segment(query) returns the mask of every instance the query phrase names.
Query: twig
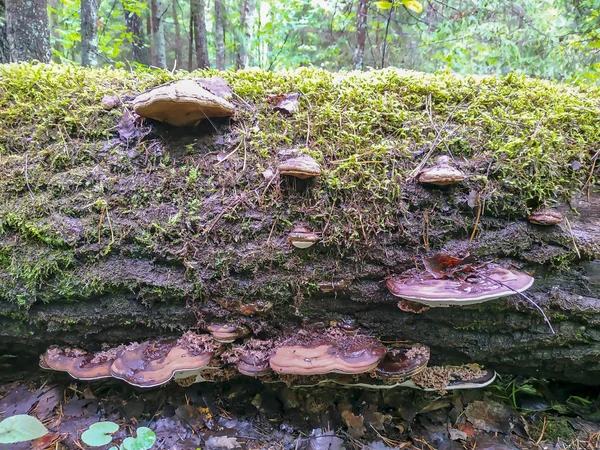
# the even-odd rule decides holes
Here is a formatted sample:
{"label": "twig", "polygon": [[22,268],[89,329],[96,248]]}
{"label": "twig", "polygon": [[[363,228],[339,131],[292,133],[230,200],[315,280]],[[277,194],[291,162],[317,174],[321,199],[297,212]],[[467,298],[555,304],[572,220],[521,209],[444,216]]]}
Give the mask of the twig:
{"label": "twig", "polygon": [[25,153],[25,163],[24,172],[26,184],[31,198],[34,199],[34,195],[31,188],[29,183],[28,170],[28,153]]}
{"label": "twig", "polygon": [[392,16],[394,8],[394,0],[390,1],[392,2],[390,9],[387,20],[383,43],[382,56],[381,69],[385,68],[384,67],[385,61],[385,57],[387,45],[387,40],[390,23]]}
{"label": "twig", "polygon": [[205,230],[202,234],[205,235],[209,233],[214,227],[224,214],[228,212],[233,212],[239,205],[242,201],[243,200],[239,199],[234,202],[234,204],[229,207],[224,209],[213,221],[209,228]]}
{"label": "twig", "polygon": [[504,283],[494,279],[477,271],[475,273],[480,276],[498,284],[512,291],[517,295],[518,295],[526,300],[530,303],[541,313],[549,327],[552,333],[552,334],[556,334],[549,319],[545,313],[539,305],[532,299],[523,293],[516,290]]}
{"label": "twig", "polygon": [[479,206],[474,226],[472,233],[469,240],[470,245],[474,238],[475,237],[481,215],[484,208],[484,206],[483,202],[479,202]]}
{"label": "twig", "polygon": [[572,230],[570,223],[567,217],[565,217],[565,223],[566,223],[569,230],[574,247],[579,259],[581,259],[581,255],[576,242],[575,237]]}
{"label": "twig", "polygon": [[98,236],[98,244],[102,243],[101,242],[101,229],[106,211],[105,207],[104,209],[102,209],[102,210],[98,225],[98,232],[97,230]]}
{"label": "twig", "polygon": [[536,446],[539,446],[544,436],[547,424],[547,419],[545,415],[544,418],[543,425],[541,433],[539,437],[535,443]]}
{"label": "twig", "polygon": [[113,229],[108,208],[108,204],[105,208],[107,220],[108,221],[109,227],[111,234],[111,241],[109,245],[113,244],[115,242]]}

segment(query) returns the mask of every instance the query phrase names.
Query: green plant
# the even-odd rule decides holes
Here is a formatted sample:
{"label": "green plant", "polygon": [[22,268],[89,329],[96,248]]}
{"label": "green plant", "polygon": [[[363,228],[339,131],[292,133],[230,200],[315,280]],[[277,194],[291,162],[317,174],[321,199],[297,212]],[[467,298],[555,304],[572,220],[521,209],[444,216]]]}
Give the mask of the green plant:
{"label": "green plant", "polygon": [[[103,446],[109,444],[112,440],[112,434],[118,431],[119,427],[116,423],[109,421],[94,423],[82,434],[81,438],[84,443],[90,446],[95,447]],[[153,447],[156,440],[156,435],[152,430],[146,427],[139,427],[136,431],[136,437],[126,437],[120,446],[113,446],[108,450],[147,450]]]}
{"label": "green plant", "polygon": [[10,444],[24,442],[36,439],[46,435],[48,431],[44,425],[36,418],[25,414],[22,414],[9,417],[0,422],[0,444]]}

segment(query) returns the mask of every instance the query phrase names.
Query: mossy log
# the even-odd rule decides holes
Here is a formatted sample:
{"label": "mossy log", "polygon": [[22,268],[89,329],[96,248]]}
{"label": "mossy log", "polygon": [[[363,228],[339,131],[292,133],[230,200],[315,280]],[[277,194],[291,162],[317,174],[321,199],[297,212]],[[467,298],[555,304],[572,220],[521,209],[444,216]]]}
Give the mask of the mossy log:
{"label": "mossy log", "polygon": [[[480,362],[498,371],[596,384],[600,383],[600,200],[598,152],[600,139],[600,92],[597,87],[565,85],[511,75],[501,78],[422,74],[391,69],[364,73],[334,74],[312,69],[276,74],[253,70],[238,72],[138,72],[24,64],[0,66],[0,355],[34,355],[52,344],[77,345],[94,351],[103,343],[118,344],[157,336],[176,335],[215,320],[243,321],[263,339],[300,327],[304,318],[326,320],[355,319],[363,332],[388,340],[407,340],[430,345],[433,363]],[[481,263],[491,261],[532,273],[536,281],[528,293],[545,311],[557,333],[553,335],[537,310],[518,296],[471,306],[434,308],[420,314],[403,313],[385,286],[385,276],[422,265],[422,257],[438,252],[471,254]],[[203,122],[198,127],[178,128],[148,120],[131,122],[123,112],[132,97],[148,88],[177,78],[223,76],[233,89],[236,117]],[[414,174],[419,165],[430,166],[437,155],[449,155],[468,178],[455,186],[434,189],[416,183]],[[324,174],[307,181],[277,175],[280,160],[295,152],[308,154],[320,163]],[[296,249],[286,240],[291,229],[300,224],[320,235],[320,242],[307,249]],[[267,95],[299,92],[299,111],[291,116],[277,111],[266,101]],[[553,207],[566,218],[560,225],[545,227],[528,223],[527,216],[538,207]],[[222,306],[269,300],[274,306],[268,315],[245,316]],[[125,104],[108,111],[101,108],[103,95],[118,95]]]}

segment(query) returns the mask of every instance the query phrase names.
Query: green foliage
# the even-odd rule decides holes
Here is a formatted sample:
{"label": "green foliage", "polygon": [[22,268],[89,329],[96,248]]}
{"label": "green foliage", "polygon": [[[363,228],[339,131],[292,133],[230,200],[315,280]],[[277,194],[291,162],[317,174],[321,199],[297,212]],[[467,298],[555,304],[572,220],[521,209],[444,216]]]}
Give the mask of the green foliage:
{"label": "green foliage", "polygon": [[88,445],[94,447],[103,446],[109,444],[112,440],[112,434],[118,431],[119,427],[116,423],[108,421],[92,424],[81,436],[82,441]]}
{"label": "green foliage", "polygon": [[36,439],[45,435],[49,432],[44,425],[36,418],[31,416],[22,414],[9,417],[0,422],[0,444],[8,444],[24,442]]}
{"label": "green foliage", "polygon": [[[108,445],[112,440],[112,434],[118,431],[119,427],[116,423],[109,421],[94,423],[82,434],[81,438],[88,446],[97,447]],[[156,435],[152,430],[146,427],[139,427],[136,431],[136,436],[125,438],[120,446],[113,446],[108,450],[149,450],[154,444],[156,440]]]}

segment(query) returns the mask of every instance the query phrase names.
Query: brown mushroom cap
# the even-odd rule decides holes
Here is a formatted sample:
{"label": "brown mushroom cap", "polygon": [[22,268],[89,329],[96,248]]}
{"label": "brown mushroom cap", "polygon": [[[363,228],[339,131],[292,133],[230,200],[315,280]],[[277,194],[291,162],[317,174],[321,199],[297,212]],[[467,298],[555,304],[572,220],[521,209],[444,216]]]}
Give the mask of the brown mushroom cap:
{"label": "brown mushroom cap", "polygon": [[318,234],[311,231],[303,225],[299,225],[294,227],[288,236],[288,241],[294,246],[298,248],[304,249],[310,247],[320,240]]}
{"label": "brown mushroom cap", "polygon": [[396,381],[404,380],[420,372],[425,369],[429,360],[430,353],[428,347],[420,345],[406,348],[390,350],[376,368],[376,373],[377,377],[393,382]]}
{"label": "brown mushroom cap", "polygon": [[264,359],[254,355],[242,355],[236,364],[239,372],[245,375],[254,377],[258,377],[266,375],[270,373],[271,371],[268,358]]}
{"label": "brown mushroom cap", "polygon": [[534,279],[525,273],[496,267],[498,268],[488,268],[479,270],[475,275],[464,280],[444,279],[434,279],[432,275],[426,272],[420,274],[416,277],[405,278],[391,277],[387,279],[386,286],[392,294],[404,299],[425,304],[432,307],[456,305],[465,305],[479,303],[525,291],[533,284]]}
{"label": "brown mushroom cap", "polygon": [[528,218],[529,222],[538,225],[543,225],[548,226],[557,224],[562,222],[563,218],[562,214],[556,210],[548,209],[542,209],[532,213]]}
{"label": "brown mushroom cap", "polygon": [[436,165],[426,169],[422,170],[418,177],[418,181],[423,184],[430,184],[440,186],[452,185],[460,182],[465,179],[465,174],[461,171],[455,168],[449,164],[449,158],[445,156],[440,156],[437,160]]}
{"label": "brown mushroom cap", "polygon": [[133,343],[121,352],[110,368],[111,375],[137,387],[153,387],[161,385],[169,381],[177,371],[182,371],[200,369],[208,366],[213,354],[212,350],[207,350],[203,352],[193,352],[175,340],[161,340],[154,342]]}
{"label": "brown mushroom cap", "polygon": [[242,325],[224,324],[212,324],[208,325],[206,329],[210,332],[212,336],[216,341],[224,343],[230,343],[234,342],[238,338],[243,337],[249,334],[250,330],[246,327]]}
{"label": "brown mushroom cap", "polygon": [[62,349],[56,348],[50,348],[40,357],[40,365],[42,368],[66,372],[71,376],[76,379],[87,381],[111,377],[110,368],[114,359],[98,360],[95,355],[79,349],[71,348]]}
{"label": "brown mushroom cap", "polygon": [[190,126],[195,125],[205,118],[231,116],[234,112],[234,106],[224,99],[213,94],[200,86],[194,80],[181,80],[174,83],[157,87],[136,97],[133,103],[134,111],[141,116],[165,122],[175,126]]}
{"label": "brown mushroom cap", "polygon": [[320,164],[315,159],[308,155],[302,155],[302,156],[291,158],[282,162],[279,167],[279,171],[281,175],[293,176],[300,179],[306,179],[317,176],[320,176],[322,172]]}
{"label": "brown mushroom cap", "polygon": [[345,342],[337,343],[330,339],[325,339],[321,345],[308,344],[284,345],[276,350],[269,362],[272,369],[279,374],[313,375],[324,374],[332,372],[347,374],[357,374],[373,370],[386,353],[386,348],[375,339],[364,336],[345,336]]}

